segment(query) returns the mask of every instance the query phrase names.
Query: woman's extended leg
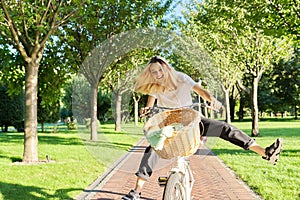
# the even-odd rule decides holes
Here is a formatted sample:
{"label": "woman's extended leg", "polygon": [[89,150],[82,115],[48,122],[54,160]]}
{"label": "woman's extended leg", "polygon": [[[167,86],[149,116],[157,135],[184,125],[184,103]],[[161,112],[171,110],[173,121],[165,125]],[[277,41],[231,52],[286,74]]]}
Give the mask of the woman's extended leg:
{"label": "woman's extended leg", "polygon": [[[275,165],[278,161],[279,155],[282,149],[283,140],[279,137],[273,144],[266,148],[264,148],[257,144],[254,139],[250,138],[247,134],[233,126],[227,123],[202,117],[201,120],[203,124],[204,129],[203,132],[203,136],[212,137],[219,137],[245,149],[246,150],[250,149],[260,155],[271,163]],[[200,128],[202,127],[201,125]]]}

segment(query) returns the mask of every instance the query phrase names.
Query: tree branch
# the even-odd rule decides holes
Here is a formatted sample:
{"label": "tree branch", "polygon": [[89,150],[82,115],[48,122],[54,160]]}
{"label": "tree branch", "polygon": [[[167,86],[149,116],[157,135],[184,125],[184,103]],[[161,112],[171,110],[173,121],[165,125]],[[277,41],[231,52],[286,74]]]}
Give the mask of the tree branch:
{"label": "tree branch", "polygon": [[23,6],[22,1],[19,2],[21,8],[20,11],[21,9],[22,19],[23,29],[25,36],[27,39],[27,41],[30,41],[30,37],[29,37],[28,33],[27,29],[28,30],[25,19],[24,7]]}
{"label": "tree branch", "polygon": [[248,94],[250,94],[251,90],[250,92],[250,89],[245,86],[240,82],[242,81],[238,79],[237,81],[239,88],[246,92]]}
{"label": "tree branch", "polygon": [[49,13],[50,7],[52,0],[49,0],[45,11],[42,16],[38,23],[39,25],[43,24],[43,23],[46,18],[48,11]]}
{"label": "tree branch", "polygon": [[[27,45],[26,41],[21,37],[21,34],[17,27],[11,18],[5,5],[4,0],[1,0],[1,4],[5,15],[6,21],[7,19],[7,24],[12,34],[14,40],[16,44],[16,47],[20,52],[24,58],[24,59],[26,62],[30,62],[31,60],[31,59],[27,54],[26,50],[25,49]],[[22,41],[23,45],[22,47],[21,43]]]}
{"label": "tree branch", "polygon": [[[76,10],[75,10],[70,13],[66,15],[58,22],[56,22],[57,16],[58,16],[58,12],[64,1],[65,0],[60,0],[59,4],[58,5],[53,11],[53,16],[51,20],[50,29],[45,36],[41,42],[41,44],[45,45],[45,44],[48,39],[57,28],[63,24],[72,16],[76,13]],[[50,6],[49,4],[48,6]]]}

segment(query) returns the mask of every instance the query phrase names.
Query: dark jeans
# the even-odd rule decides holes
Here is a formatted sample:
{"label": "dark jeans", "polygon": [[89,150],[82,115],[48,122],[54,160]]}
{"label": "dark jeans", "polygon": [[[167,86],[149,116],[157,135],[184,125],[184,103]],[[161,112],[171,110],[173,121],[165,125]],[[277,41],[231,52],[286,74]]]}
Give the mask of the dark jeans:
{"label": "dark jeans", "polygon": [[[248,150],[250,145],[254,143],[254,139],[251,138],[246,134],[240,130],[233,126],[224,122],[210,119],[202,117],[201,119],[202,125],[200,122],[200,128],[201,134],[203,131],[203,136],[212,137],[219,137],[236,145],[247,150]],[[140,164],[138,172],[136,172],[136,175],[144,179],[148,180],[151,175],[159,157],[151,147],[152,146],[148,146],[145,151]]]}

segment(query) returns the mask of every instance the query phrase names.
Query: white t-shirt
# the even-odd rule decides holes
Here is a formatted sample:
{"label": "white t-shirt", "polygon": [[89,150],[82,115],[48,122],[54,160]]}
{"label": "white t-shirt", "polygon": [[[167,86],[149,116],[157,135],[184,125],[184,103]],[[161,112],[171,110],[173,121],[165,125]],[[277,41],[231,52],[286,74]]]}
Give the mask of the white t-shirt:
{"label": "white t-shirt", "polygon": [[157,100],[157,105],[161,107],[177,108],[192,105],[192,95],[191,97],[192,88],[196,83],[191,77],[181,72],[178,72],[179,80],[180,80],[176,90],[172,91],[167,91],[162,93],[156,94],[151,94],[151,96],[154,96]]}

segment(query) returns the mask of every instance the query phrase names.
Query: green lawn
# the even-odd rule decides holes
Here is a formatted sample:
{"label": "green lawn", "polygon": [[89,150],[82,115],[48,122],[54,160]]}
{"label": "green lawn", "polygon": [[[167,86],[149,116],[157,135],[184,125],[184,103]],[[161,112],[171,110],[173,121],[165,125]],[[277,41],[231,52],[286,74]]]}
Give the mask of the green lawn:
{"label": "green lawn", "polygon": [[[264,147],[269,145],[274,142],[277,137],[282,137],[284,140],[283,151],[277,164],[274,166],[268,163],[255,153],[241,149],[227,142],[220,139],[215,144],[212,149],[217,156],[224,161],[225,164],[236,172],[240,178],[244,180],[254,191],[260,194],[264,199],[273,200],[277,199],[280,200],[291,200],[300,199],[300,125],[300,121],[291,120],[273,121],[259,121],[260,135],[261,136],[256,138],[257,143]],[[244,122],[242,123],[232,123],[237,127],[243,130],[250,135],[251,129],[251,122]]]}
{"label": "green lawn", "polygon": [[[131,125],[122,126],[125,130],[117,134],[113,130],[114,126],[111,124],[107,125],[101,125],[101,133],[98,134],[99,142],[89,142],[89,135],[83,128],[78,131],[69,131],[63,126],[58,127],[58,132],[54,133],[51,129],[45,129],[49,132],[43,133],[39,133],[39,154],[40,160],[45,160],[47,154],[54,161],[46,164],[32,165],[23,165],[17,162],[21,160],[23,151],[23,134],[14,132],[6,133],[0,132],[0,199],[71,199],[77,196],[91,183],[134,144],[142,137],[141,127],[136,128]],[[259,124],[261,137],[256,138],[258,143],[265,147],[272,143],[278,137],[284,138],[284,148],[278,164],[274,166],[270,164],[257,155],[249,151],[246,151],[220,139],[214,141],[211,146],[214,152],[220,158],[231,168],[251,187],[265,199],[276,200],[299,199],[300,187],[300,175],[299,171],[300,161],[300,121],[288,120],[280,121],[261,121]],[[250,135],[251,122],[232,123]]]}
{"label": "green lawn", "polygon": [[102,125],[99,135],[99,141],[92,143],[80,138],[82,136],[88,138],[88,134],[83,134],[85,130],[73,131],[69,131],[64,127],[59,127],[57,134],[50,131],[45,133],[39,133],[39,143],[38,147],[40,160],[46,160],[46,155],[50,156],[50,159],[54,161],[46,164],[30,165],[24,165],[19,162],[22,158],[23,148],[23,134],[14,132],[6,133],[0,132],[0,199],[9,199],[13,200],[20,199],[72,199],[78,195],[101,174],[116,160],[138,141],[142,134],[140,129],[134,128],[139,132],[124,133],[130,131],[130,127],[126,126],[124,132],[116,134],[113,130],[113,125]]}

